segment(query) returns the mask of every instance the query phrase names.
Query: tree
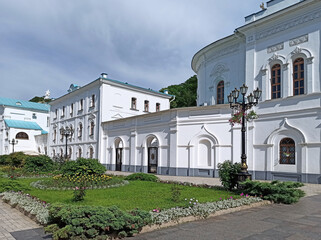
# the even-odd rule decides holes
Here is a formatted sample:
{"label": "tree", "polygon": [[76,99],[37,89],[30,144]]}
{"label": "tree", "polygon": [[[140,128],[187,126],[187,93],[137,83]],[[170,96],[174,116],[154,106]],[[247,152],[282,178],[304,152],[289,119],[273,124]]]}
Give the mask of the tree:
{"label": "tree", "polygon": [[195,74],[183,83],[176,85],[172,85],[161,89],[160,92],[165,92],[163,91],[168,90],[168,94],[175,95],[175,101],[171,102],[171,108],[176,108],[187,107],[196,106],[197,92],[197,78]]}
{"label": "tree", "polygon": [[36,96],[29,100],[30,102],[43,103],[48,103],[52,101],[52,99],[45,99],[43,95],[43,97]]}

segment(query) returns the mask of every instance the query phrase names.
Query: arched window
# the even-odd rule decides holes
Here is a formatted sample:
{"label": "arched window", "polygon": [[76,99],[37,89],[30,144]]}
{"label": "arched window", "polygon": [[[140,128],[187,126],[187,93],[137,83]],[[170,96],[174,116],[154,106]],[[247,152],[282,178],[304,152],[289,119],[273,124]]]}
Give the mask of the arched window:
{"label": "arched window", "polygon": [[54,143],[56,140],[57,135],[57,131],[58,130],[54,129],[53,138]]}
{"label": "arched window", "polygon": [[281,66],[280,64],[276,64],[272,66],[271,71],[271,97],[272,99],[276,99],[281,97]]}
{"label": "arched window", "polygon": [[217,104],[224,104],[224,81],[220,81],[217,86]]}
{"label": "arched window", "polygon": [[78,133],[78,137],[82,137],[83,126],[82,123],[79,123]]}
{"label": "arched window", "polygon": [[54,148],[52,153],[53,155],[54,158],[56,156],[56,152]]}
{"label": "arched window", "polygon": [[89,135],[92,136],[94,135],[94,127],[95,125],[93,121],[92,122],[91,120],[90,125]]}
{"label": "arched window", "polygon": [[297,58],[293,63],[293,95],[299,95],[304,94],[304,59],[302,58]]}
{"label": "arched window", "polygon": [[29,139],[28,135],[24,132],[20,132],[16,134],[16,139],[29,140]]}
{"label": "arched window", "polygon": [[82,156],[82,150],[79,146],[78,151],[78,158],[81,158]]}
{"label": "arched window", "polygon": [[89,157],[91,160],[94,156],[94,152],[93,147],[90,147],[89,150]]}
{"label": "arched window", "polygon": [[69,149],[68,158],[71,159],[72,153],[72,148],[70,146]]}
{"label": "arched window", "polygon": [[289,138],[283,138],[280,142],[280,164],[295,164],[295,143],[293,139]]}
{"label": "arched window", "polygon": [[63,151],[62,147],[61,149],[60,147],[60,157],[63,157],[64,156]]}

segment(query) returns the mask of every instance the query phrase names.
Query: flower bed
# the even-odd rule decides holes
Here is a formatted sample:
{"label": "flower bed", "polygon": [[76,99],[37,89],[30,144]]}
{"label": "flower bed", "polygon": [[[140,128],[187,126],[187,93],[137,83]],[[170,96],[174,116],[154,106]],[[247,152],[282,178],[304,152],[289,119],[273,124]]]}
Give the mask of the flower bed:
{"label": "flower bed", "polygon": [[9,204],[13,207],[16,207],[26,215],[37,221],[39,223],[44,225],[48,223],[49,213],[49,209],[48,211],[49,206],[50,205],[45,202],[39,200],[39,199],[28,194],[25,194],[21,192],[4,192],[0,194],[0,196],[3,201]]}
{"label": "flower bed", "polygon": [[[151,211],[150,213],[152,217],[152,224],[158,224],[158,225],[172,221],[176,221],[180,218],[190,216],[196,216],[204,218],[208,217],[210,214],[220,210],[239,207],[245,205],[249,205],[253,203],[260,202],[263,200],[258,197],[243,197],[239,199],[229,199],[216,202],[201,203],[194,204],[192,206],[184,208],[180,207],[168,209],[160,211],[161,210],[155,211]],[[193,201],[195,203],[194,198]]]}
{"label": "flower bed", "polygon": [[32,187],[44,190],[73,190],[76,186],[81,185],[88,189],[102,189],[118,187],[123,186],[129,184],[128,181],[116,178],[112,178],[106,175],[98,176],[84,176],[68,177],[64,177],[60,175],[52,178],[53,179],[40,180],[30,183]]}

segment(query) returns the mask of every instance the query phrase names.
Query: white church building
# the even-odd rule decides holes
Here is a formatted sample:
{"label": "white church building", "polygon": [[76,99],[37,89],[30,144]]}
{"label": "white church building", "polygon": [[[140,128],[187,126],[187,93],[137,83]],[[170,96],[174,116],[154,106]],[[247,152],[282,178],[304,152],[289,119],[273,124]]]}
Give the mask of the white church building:
{"label": "white church building", "polygon": [[[217,164],[227,160],[240,163],[241,147],[241,127],[238,123],[233,126],[229,123],[232,111],[226,98],[234,88],[238,88],[245,83],[249,93],[258,87],[263,91],[258,105],[254,109],[260,118],[247,123],[246,149],[249,171],[254,179],[274,179],[321,183],[321,89],[320,80],[321,66],[320,62],[321,48],[321,0],[270,0],[262,10],[246,17],[244,25],[236,29],[233,34],[210,44],[196,53],[192,60],[192,67],[198,78],[197,107],[174,109],[163,108],[158,112],[136,116],[136,114],[123,114],[121,119],[116,112],[108,117],[94,116],[99,119],[94,125],[101,123],[101,130],[99,138],[100,147],[99,160],[109,169],[122,171],[145,172],[172,175],[218,177]],[[84,119],[86,125],[91,120]],[[114,108],[113,102],[109,105]]]}
{"label": "white church building", "polygon": [[47,145],[39,145],[37,139],[42,138],[46,139],[49,131],[49,110],[50,106],[46,104],[37,103],[21,100],[6,98],[0,98],[0,155],[11,154],[9,153],[20,151],[29,154],[40,154],[38,153],[47,154],[48,152]]}

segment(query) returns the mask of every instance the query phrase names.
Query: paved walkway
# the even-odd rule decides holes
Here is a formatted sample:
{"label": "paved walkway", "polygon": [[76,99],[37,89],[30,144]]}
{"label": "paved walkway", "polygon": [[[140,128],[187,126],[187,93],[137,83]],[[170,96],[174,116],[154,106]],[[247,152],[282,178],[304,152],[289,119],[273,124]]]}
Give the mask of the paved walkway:
{"label": "paved walkway", "polygon": [[[12,240],[17,239],[12,236],[16,232],[18,232],[28,230],[34,230],[41,229],[42,227],[20,212],[16,209],[13,208],[9,205],[0,200],[0,240]],[[28,238],[29,234],[24,233],[22,239],[41,239],[39,238]]]}
{"label": "paved walkway", "polygon": [[[308,197],[302,198],[298,204],[290,205],[274,205],[261,207],[221,216],[197,222],[182,224],[175,227],[139,235],[133,239],[220,239],[290,239],[321,239],[321,184],[307,184],[302,188],[306,193]],[[25,240],[51,239],[49,236],[44,234],[42,227],[15,209],[4,203],[0,199],[0,240],[13,240],[11,239]],[[168,181],[177,181],[220,186],[219,178],[187,177],[157,175],[161,180]],[[107,172],[116,175],[127,175],[132,174],[127,172],[117,172],[109,171]]]}
{"label": "paved walkway", "polygon": [[293,240],[314,240],[321,239],[321,194],[303,198],[298,203],[291,205],[276,204],[254,208],[215,217],[199,221],[181,224],[174,227],[163,229],[148,233],[140,234],[133,238],[128,238],[128,240],[146,240],[150,239],[157,240],[179,239],[190,240],[226,240],[224,239],[232,240],[236,239],[249,240],[276,240],[280,239]]}

